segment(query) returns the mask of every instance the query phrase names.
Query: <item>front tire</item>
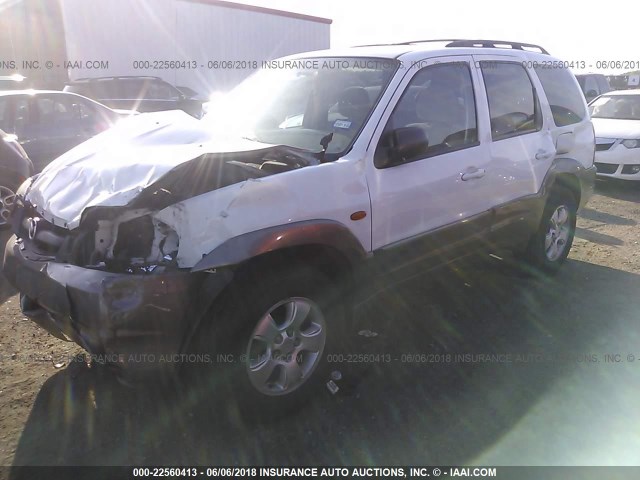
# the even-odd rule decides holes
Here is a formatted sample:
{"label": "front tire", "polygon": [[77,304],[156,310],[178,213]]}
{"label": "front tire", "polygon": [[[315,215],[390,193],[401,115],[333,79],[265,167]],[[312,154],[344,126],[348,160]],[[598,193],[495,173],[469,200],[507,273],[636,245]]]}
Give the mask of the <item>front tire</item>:
{"label": "front tire", "polygon": [[[329,379],[327,353],[336,351],[344,342],[346,313],[341,286],[316,269],[304,266],[288,268],[283,267],[251,269],[239,272],[233,283],[214,306],[195,337],[197,352],[206,352],[214,361],[200,369],[197,385],[203,388],[200,396],[231,394],[241,414],[259,420],[267,420],[280,416],[303,404],[311,396],[329,393],[324,385]],[[218,358],[233,359],[231,363],[219,363]]]}

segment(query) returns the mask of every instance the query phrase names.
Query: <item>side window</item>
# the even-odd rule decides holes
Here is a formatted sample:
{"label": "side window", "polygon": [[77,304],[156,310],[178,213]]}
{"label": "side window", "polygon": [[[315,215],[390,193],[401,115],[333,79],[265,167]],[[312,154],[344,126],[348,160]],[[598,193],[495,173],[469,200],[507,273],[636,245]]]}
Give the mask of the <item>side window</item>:
{"label": "side window", "polygon": [[49,97],[41,96],[36,99],[37,119],[37,123],[50,125],[53,127],[61,127],[79,119],[80,114],[70,97]]}
{"label": "side window", "polygon": [[574,81],[572,73],[567,69],[559,68],[548,68],[536,67],[535,71],[541,83],[549,103],[553,116],[554,122],[556,126],[564,126],[574,124],[583,120],[587,116],[582,93],[576,85]]}
{"label": "side window", "polygon": [[146,97],[146,92],[149,87],[149,82],[143,80],[131,79],[119,81],[113,83],[117,83],[118,91],[118,96],[112,98],[129,99],[142,99]]}
{"label": "side window", "polygon": [[417,160],[477,145],[476,107],[472,79],[469,67],[466,62],[431,65],[421,70],[414,76],[406,88],[388,121],[375,154],[375,164],[378,169]]}
{"label": "side window", "polygon": [[539,105],[534,88],[527,72],[521,64],[508,62],[481,61],[481,68],[487,93],[491,122],[492,140],[499,140],[540,130],[542,125],[542,118],[539,111]]}
{"label": "side window", "polygon": [[145,97],[149,99],[176,100],[179,98],[179,92],[173,89],[170,85],[163,82],[157,82],[153,81],[155,82],[150,82],[149,87],[146,93]]}

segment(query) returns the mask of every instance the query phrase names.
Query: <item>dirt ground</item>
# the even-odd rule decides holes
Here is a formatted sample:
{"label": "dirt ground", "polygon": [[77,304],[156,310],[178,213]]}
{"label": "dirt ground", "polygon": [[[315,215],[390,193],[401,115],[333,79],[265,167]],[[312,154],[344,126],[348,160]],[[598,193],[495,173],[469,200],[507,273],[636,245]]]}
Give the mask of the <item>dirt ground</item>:
{"label": "dirt ground", "polygon": [[[75,344],[63,342],[49,335],[21,315],[19,308],[19,299],[0,277],[0,465],[12,465],[20,439],[37,397],[44,383],[57,373],[73,367],[73,356],[83,351]],[[638,227],[640,220],[640,185],[598,181],[596,193],[580,216],[575,240],[570,259],[633,274],[640,274],[640,237]],[[618,307],[613,302],[609,307],[614,310]],[[0,239],[3,243],[7,240],[5,234]],[[610,284],[612,291],[619,286]],[[61,412],[49,412],[55,416]],[[624,282],[624,277],[620,277],[620,282]],[[583,281],[590,282],[586,276]]]}

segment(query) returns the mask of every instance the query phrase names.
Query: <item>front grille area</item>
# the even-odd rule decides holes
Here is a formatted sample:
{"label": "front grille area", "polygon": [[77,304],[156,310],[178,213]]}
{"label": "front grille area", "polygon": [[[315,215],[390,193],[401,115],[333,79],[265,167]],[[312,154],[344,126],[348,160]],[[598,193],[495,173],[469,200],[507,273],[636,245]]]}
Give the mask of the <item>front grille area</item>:
{"label": "front grille area", "polygon": [[603,143],[601,144],[596,144],[596,151],[605,151],[610,149],[613,144],[614,143]]}
{"label": "front grille area", "polygon": [[596,162],[595,165],[597,169],[597,173],[608,174],[614,174],[617,170],[619,165],[617,164],[612,164],[600,163]]}

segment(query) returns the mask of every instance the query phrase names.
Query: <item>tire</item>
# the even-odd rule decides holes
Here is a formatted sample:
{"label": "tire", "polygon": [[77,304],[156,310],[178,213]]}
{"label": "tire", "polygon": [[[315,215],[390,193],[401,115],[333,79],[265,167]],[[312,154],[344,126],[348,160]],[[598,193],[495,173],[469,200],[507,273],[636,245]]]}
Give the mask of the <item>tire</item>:
{"label": "tire", "polygon": [[302,266],[290,268],[260,268],[238,273],[233,283],[213,307],[194,338],[194,351],[207,355],[213,362],[196,367],[195,383],[190,382],[189,388],[196,388],[198,397],[205,399],[211,395],[233,397],[222,400],[228,405],[235,406],[243,417],[256,421],[269,421],[300,407],[310,397],[329,393],[325,385],[329,380],[328,353],[339,349],[344,343],[346,309],[340,287],[315,268]]}
{"label": "tire", "polygon": [[567,258],[572,245],[575,233],[577,206],[575,197],[570,190],[562,187],[554,187],[546,203],[540,225],[538,229],[531,238],[523,258],[532,268],[547,274],[555,274]]}
{"label": "tire", "polygon": [[15,183],[10,180],[0,185],[0,229],[4,229],[9,227],[9,216],[15,197],[15,193],[20,185],[15,185]]}

